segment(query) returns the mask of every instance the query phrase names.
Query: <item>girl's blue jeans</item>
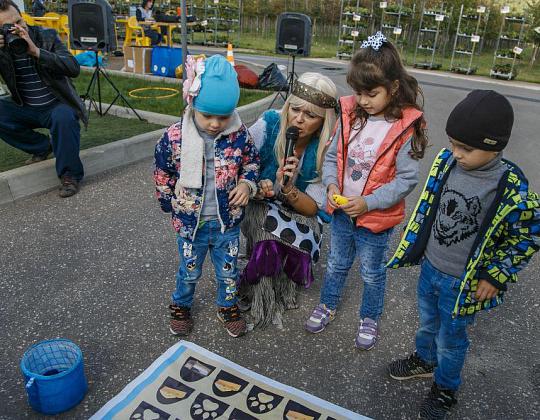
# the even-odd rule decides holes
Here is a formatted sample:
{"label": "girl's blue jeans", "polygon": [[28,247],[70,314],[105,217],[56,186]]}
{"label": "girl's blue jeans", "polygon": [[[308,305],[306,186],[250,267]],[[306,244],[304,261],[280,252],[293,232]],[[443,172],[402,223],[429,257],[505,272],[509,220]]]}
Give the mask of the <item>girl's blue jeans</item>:
{"label": "girl's blue jeans", "polygon": [[239,233],[240,229],[238,225],[222,233],[219,220],[212,220],[204,223],[197,231],[194,242],[177,235],[177,240],[180,256],[180,263],[176,278],[176,290],[172,295],[173,305],[191,308],[193,306],[195,287],[202,274],[203,263],[209,251],[217,281],[217,297],[215,302],[218,307],[230,307],[236,304],[236,283],[238,274],[237,267],[237,258],[239,243]]}
{"label": "girl's blue jeans", "polygon": [[440,386],[457,391],[461,384],[461,371],[463,367],[469,343],[467,335],[467,326],[474,322],[474,314],[452,318],[452,312],[460,292],[461,279],[446,274],[438,270],[430,264],[428,260],[424,258],[417,288],[418,300],[418,309],[421,325],[416,335],[416,342],[417,352],[424,361],[431,365],[439,363],[434,372],[434,379]]}
{"label": "girl's blue jeans", "polygon": [[336,309],[349,272],[353,264],[355,256],[358,256],[360,263],[360,274],[363,280],[363,296],[359,313],[361,318],[369,317],[374,320],[378,320],[383,311],[386,277],[386,253],[393,228],[375,234],[365,227],[356,227],[350,217],[342,210],[336,210],[333,214],[331,225],[331,244],[324,283],[322,288],[320,301],[332,310]]}

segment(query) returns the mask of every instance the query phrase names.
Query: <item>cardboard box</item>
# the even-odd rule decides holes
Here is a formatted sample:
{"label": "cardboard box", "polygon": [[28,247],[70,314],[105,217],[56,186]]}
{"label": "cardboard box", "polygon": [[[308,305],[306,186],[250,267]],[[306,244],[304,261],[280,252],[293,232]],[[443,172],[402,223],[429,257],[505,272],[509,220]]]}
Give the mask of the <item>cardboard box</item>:
{"label": "cardboard box", "polygon": [[134,47],[134,72],[140,74],[151,74],[151,68],[152,52],[153,48],[149,47]]}
{"label": "cardboard box", "polygon": [[149,47],[129,46],[124,47],[124,71],[129,72],[141,74],[151,74],[151,66],[152,52],[153,48]]}
{"label": "cardboard box", "polygon": [[130,46],[126,46],[125,48],[124,46],[124,71],[133,73],[134,71],[134,47]]}

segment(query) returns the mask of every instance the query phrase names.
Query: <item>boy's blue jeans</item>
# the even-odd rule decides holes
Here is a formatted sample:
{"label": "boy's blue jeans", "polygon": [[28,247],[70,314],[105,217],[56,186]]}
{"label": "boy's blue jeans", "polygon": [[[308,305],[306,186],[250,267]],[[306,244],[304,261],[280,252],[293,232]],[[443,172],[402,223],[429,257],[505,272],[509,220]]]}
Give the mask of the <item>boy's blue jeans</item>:
{"label": "boy's blue jeans", "polygon": [[424,361],[431,365],[438,363],[438,367],[434,370],[434,379],[440,386],[457,391],[461,384],[461,371],[464,364],[469,343],[467,335],[467,326],[474,322],[474,315],[459,316],[454,319],[451,315],[460,292],[461,279],[446,274],[433,267],[426,258],[424,258],[417,288],[418,298],[418,310],[420,318],[420,328],[416,335],[416,344],[417,352]]}
{"label": "boy's blue jeans", "polygon": [[322,288],[320,301],[332,310],[336,309],[349,272],[357,255],[360,261],[360,274],[363,280],[363,296],[360,311],[360,318],[368,317],[374,320],[378,320],[383,311],[386,277],[386,270],[385,266],[387,262],[386,253],[393,228],[377,233],[373,233],[367,228],[355,226],[348,215],[343,210],[336,210],[333,214],[331,225],[331,244],[324,283]]}
{"label": "boy's blue jeans", "polygon": [[238,274],[237,267],[237,256],[239,245],[239,237],[240,227],[236,226],[222,233],[219,220],[206,221],[197,231],[195,239],[193,243],[177,234],[177,240],[180,256],[180,262],[176,282],[176,290],[172,295],[173,305],[192,308],[195,286],[202,274],[202,268],[206,255],[209,250],[217,281],[217,297],[215,301],[218,307],[232,307],[236,302],[236,283]]}

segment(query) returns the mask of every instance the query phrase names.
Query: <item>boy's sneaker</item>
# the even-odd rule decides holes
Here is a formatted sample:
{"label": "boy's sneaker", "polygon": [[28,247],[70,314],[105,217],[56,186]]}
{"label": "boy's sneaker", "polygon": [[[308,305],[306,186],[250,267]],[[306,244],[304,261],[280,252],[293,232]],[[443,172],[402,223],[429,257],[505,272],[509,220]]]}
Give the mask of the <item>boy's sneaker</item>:
{"label": "boy's sneaker", "polygon": [[334,319],[336,311],[328,309],[325,304],[321,303],[315,306],[310,317],[305,324],[305,329],[309,332],[314,333],[318,333],[324,330],[327,324],[331,322]]}
{"label": "boy's sneaker", "polygon": [[428,395],[424,400],[420,408],[419,417],[420,419],[431,420],[444,420],[451,409],[457,402],[454,391],[450,389],[441,387],[435,382],[433,382],[431,389]]}
{"label": "boy's sneaker", "polygon": [[232,307],[220,307],[217,313],[217,317],[223,324],[229,334],[230,335],[235,338],[243,336],[247,333],[247,324],[244,318],[240,315],[239,310],[237,305],[233,305]]}
{"label": "boy's sneaker", "polygon": [[415,352],[405,359],[399,359],[390,363],[388,367],[389,374],[393,379],[400,380],[405,380],[420,377],[433,377],[434,370],[437,364],[432,366],[423,361],[419,355]]}
{"label": "boy's sneaker", "polygon": [[193,321],[190,314],[190,308],[172,305],[168,306],[171,311],[170,322],[170,331],[173,335],[178,336],[187,336],[191,333],[193,326]]}
{"label": "boy's sneaker", "polygon": [[367,317],[360,320],[358,330],[356,336],[355,342],[355,346],[359,349],[364,350],[368,350],[372,349],[375,345],[377,340],[378,330],[378,326],[377,321]]}

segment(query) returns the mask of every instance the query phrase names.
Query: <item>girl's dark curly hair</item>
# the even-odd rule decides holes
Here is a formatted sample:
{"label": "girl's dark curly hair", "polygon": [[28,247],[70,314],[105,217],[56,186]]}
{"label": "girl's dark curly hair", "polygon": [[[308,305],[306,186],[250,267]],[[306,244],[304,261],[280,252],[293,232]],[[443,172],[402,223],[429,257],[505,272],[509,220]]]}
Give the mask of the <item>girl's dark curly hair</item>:
{"label": "girl's dark curly hair", "polygon": [[[378,51],[370,47],[359,49],[352,58],[346,79],[348,84],[357,92],[368,92],[380,86],[384,87],[388,92],[392,91],[395,81],[399,81],[399,86],[384,111],[386,119],[393,120],[402,118],[402,111],[406,108],[415,108],[419,110],[423,110],[424,97],[416,79],[407,73],[397,50],[391,42],[384,42]],[[423,118],[415,123],[411,144],[411,156],[422,159],[427,143],[427,137],[425,128],[425,119]],[[351,113],[351,120],[360,119],[362,129],[367,122],[369,115],[358,103]]]}

